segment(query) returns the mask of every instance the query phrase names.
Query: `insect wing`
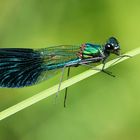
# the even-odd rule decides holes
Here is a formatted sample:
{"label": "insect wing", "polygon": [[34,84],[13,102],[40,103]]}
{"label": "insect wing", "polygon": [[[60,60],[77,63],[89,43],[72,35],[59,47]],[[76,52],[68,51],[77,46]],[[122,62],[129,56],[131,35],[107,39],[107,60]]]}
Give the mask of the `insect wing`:
{"label": "insect wing", "polygon": [[[76,53],[77,52],[77,48],[75,46],[75,48],[71,46],[66,46],[62,46],[50,47],[45,49],[41,49],[35,50],[31,49],[11,48],[4,48],[0,49],[0,87],[17,88],[21,87],[30,86],[41,82],[51,77],[55,74],[56,74],[58,70],[57,69],[58,64],[62,64],[66,62],[76,58],[75,52]],[[49,66],[54,66],[53,69],[49,70],[48,69]]]}

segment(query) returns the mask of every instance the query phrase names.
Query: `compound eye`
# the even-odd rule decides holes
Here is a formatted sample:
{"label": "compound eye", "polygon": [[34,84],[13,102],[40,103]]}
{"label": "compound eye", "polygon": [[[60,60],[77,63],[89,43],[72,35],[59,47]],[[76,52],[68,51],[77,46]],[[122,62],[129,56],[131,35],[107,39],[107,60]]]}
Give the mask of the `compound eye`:
{"label": "compound eye", "polygon": [[107,44],[107,49],[112,50],[113,48],[114,47],[110,44]]}

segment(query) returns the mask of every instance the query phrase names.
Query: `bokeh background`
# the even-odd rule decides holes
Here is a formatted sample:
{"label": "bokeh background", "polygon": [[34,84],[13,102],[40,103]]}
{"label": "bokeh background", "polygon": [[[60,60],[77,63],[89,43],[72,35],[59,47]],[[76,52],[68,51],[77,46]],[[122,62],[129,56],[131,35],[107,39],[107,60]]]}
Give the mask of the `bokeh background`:
{"label": "bokeh background", "polygon": [[[137,56],[108,69],[116,75],[116,79],[102,73],[93,76],[70,87],[67,103],[67,107],[63,109],[63,103],[64,91],[60,93],[56,103],[54,105],[55,95],[41,101],[17,113],[5,119],[0,122],[0,140],[32,140],[30,139],[39,140],[64,140],[62,139],[69,140],[119,140],[140,140],[140,85],[139,87],[140,78],[139,74],[140,70],[140,56]],[[131,50],[140,46],[140,0],[54,0],[0,0],[0,47],[3,48],[15,47],[26,48],[42,48],[55,45],[66,44],[79,44],[87,42],[103,44],[109,36],[116,36],[119,40],[121,45],[122,53]],[[1,111],[54,85],[59,82],[60,73],[49,80],[35,86],[19,89],[0,89],[0,109]],[[84,67],[77,67],[72,69],[71,76],[75,75],[88,69]]]}

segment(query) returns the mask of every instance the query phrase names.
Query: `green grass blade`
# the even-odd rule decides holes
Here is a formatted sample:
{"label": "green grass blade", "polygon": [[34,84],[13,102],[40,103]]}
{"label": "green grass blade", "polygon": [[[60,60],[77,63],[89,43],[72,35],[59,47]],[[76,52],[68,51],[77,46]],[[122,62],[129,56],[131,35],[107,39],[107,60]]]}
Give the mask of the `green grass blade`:
{"label": "green grass blade", "polygon": [[[0,120],[2,120],[7,117],[12,115],[13,114],[17,113],[17,112],[22,110],[42,100],[54,94],[58,91],[58,85],[56,85],[39,93],[33,96],[18,103],[17,104],[6,109],[1,112],[0,113]],[[63,82],[62,83],[60,89],[61,90],[65,89],[65,88],[70,86],[74,84],[99,72],[100,72],[100,71],[89,69],[91,70],[88,70],[69,79]],[[125,57],[116,62],[116,59],[117,60],[119,59],[117,58],[112,60],[107,63],[105,68],[107,68],[123,61],[127,59],[129,59],[129,57]],[[137,55],[140,54],[140,48],[139,48],[132,50],[125,54],[125,55],[129,55],[132,56],[132,57]],[[100,69],[102,68],[102,64],[98,66],[96,67]],[[112,65],[111,65],[113,62],[114,64]],[[115,62],[117,63],[115,63],[114,62]]]}

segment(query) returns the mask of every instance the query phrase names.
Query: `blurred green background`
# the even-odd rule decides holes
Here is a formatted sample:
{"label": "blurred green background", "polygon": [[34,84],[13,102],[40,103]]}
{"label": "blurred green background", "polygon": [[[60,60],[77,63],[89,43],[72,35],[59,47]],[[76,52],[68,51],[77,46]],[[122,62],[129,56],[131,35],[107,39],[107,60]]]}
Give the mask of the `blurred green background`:
{"label": "blurred green background", "polygon": [[[32,140],[30,139],[39,140],[64,140],[62,139],[71,140],[119,140],[140,140],[140,95],[139,76],[140,66],[139,64],[140,56],[137,56],[108,69],[116,75],[116,78],[100,73],[80,82],[69,88],[69,93],[67,103],[67,108],[63,108],[63,103],[64,91],[60,94],[56,104],[54,105],[55,95],[48,98],[11,116],[0,122],[0,140]],[[0,47],[42,48],[55,45],[66,44],[79,44],[87,42],[103,44],[109,36],[116,36],[120,41],[122,53],[140,46],[140,1],[138,0],[85,0],[4,0],[0,0]],[[1,111],[41,91],[50,87],[59,82],[60,73],[54,77],[40,84],[30,87],[19,89],[0,89],[0,109]],[[84,67],[72,68],[71,76],[75,75],[88,69]]]}

